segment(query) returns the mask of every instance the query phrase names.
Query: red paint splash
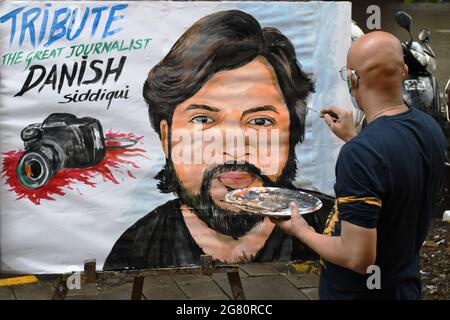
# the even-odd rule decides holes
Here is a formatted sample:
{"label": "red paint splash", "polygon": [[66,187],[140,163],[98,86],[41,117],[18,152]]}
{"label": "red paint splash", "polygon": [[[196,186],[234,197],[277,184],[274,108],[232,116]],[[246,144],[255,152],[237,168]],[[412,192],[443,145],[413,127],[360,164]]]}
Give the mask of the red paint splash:
{"label": "red paint splash", "polygon": [[[135,177],[130,169],[139,169],[139,166],[131,159],[135,157],[144,157],[145,150],[133,146],[132,148],[118,149],[108,149],[104,159],[97,165],[92,167],[79,169],[63,169],[59,171],[52,177],[47,185],[37,189],[27,189],[18,181],[16,173],[16,167],[19,160],[23,153],[23,150],[13,150],[3,153],[3,157],[2,178],[7,178],[5,183],[11,187],[8,191],[16,193],[18,200],[26,198],[36,205],[40,205],[42,199],[55,201],[55,195],[64,196],[67,190],[75,190],[77,183],[81,183],[95,188],[96,184],[93,179],[100,175],[104,182],[111,182],[118,185],[120,176],[122,181],[125,174],[134,179]],[[125,133],[113,132],[110,130],[105,134],[105,138],[138,140],[138,143],[142,144],[142,136],[137,136],[131,133]],[[106,146],[114,146],[121,145],[119,141],[106,141]]]}

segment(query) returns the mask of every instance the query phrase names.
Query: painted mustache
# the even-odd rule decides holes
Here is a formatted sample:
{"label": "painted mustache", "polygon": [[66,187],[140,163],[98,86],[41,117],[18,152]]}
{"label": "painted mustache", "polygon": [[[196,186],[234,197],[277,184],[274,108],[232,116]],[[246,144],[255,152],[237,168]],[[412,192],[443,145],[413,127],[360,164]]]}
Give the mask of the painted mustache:
{"label": "painted mustache", "polygon": [[266,175],[262,174],[260,169],[253,165],[247,162],[242,163],[230,162],[213,167],[206,170],[203,176],[201,190],[200,194],[203,195],[209,194],[212,181],[216,178],[229,189],[236,189],[245,188],[257,179],[261,181],[264,186],[274,186],[274,184]]}

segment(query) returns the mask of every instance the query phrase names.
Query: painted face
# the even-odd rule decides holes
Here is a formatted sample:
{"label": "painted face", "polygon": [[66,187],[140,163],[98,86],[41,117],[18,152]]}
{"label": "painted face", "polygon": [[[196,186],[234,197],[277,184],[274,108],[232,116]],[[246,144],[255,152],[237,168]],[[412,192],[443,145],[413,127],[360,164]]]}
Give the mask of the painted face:
{"label": "painted face", "polygon": [[[273,68],[265,58],[258,57],[241,68],[216,73],[196,94],[177,106],[172,119],[170,152],[174,168],[179,181],[186,192],[199,195],[205,171],[229,162],[248,163],[258,169],[273,182],[279,178],[288,159],[290,118],[288,109],[286,105]],[[227,204],[221,201],[228,191],[251,186],[262,186],[262,181],[256,175],[237,166],[237,170],[218,172],[211,178],[209,194],[215,203],[225,209],[231,209]],[[168,152],[168,125],[162,125],[161,130],[166,153]]]}

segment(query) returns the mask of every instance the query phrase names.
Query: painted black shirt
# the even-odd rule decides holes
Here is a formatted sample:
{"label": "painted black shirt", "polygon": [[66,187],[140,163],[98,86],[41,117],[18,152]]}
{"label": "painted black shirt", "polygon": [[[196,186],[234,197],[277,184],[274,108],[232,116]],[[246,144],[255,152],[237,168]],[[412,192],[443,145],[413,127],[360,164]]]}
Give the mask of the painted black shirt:
{"label": "painted black shirt", "polygon": [[339,236],[341,232],[341,221],[344,220],[361,227],[377,229],[376,265],[380,267],[381,275],[381,290],[368,290],[366,283],[367,276],[359,274],[325,261],[321,274],[320,297],[326,299],[387,298],[420,298],[419,250],[427,234],[432,216],[432,209],[442,188],[444,167],[445,138],[441,129],[432,117],[412,107],[409,111],[397,115],[381,117],[371,123],[357,136],[342,147],[336,165],[336,182],[335,186],[336,200],[334,212],[330,217],[324,234]]}
{"label": "painted black shirt", "polygon": [[[200,265],[200,256],[204,254],[191,235],[184,221],[180,207],[182,203],[180,199],[174,199],[157,208],[139,220],[131,227],[117,240],[105,262],[103,270],[111,270],[160,268],[166,267]],[[297,240],[282,232],[280,228],[275,227],[265,244],[254,258],[254,262],[273,261],[289,261],[312,258],[316,258],[315,254]],[[303,216],[318,232],[322,230],[333,203],[333,199],[321,194],[304,190],[315,195],[321,199],[323,206],[318,212]]]}

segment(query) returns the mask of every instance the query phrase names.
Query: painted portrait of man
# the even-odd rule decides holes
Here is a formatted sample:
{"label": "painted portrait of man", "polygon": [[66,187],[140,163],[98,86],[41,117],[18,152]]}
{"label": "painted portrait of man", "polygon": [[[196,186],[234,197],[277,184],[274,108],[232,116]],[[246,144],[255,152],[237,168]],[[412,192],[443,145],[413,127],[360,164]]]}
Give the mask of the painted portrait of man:
{"label": "painted portrait of man", "polygon": [[[148,107],[151,126],[159,136],[166,161],[164,168],[157,175],[159,192],[176,194],[176,198],[154,209],[123,233],[114,245],[104,265],[104,270],[139,269],[177,266],[198,265],[202,254],[211,255],[215,261],[226,263],[296,260],[310,257],[313,253],[299,242],[283,232],[265,217],[248,213],[230,205],[223,200],[227,192],[248,187],[269,186],[296,189],[293,184],[297,170],[295,146],[303,141],[306,113],[306,97],[315,90],[313,83],[302,70],[291,41],[277,29],[269,27],[262,28],[252,16],[237,10],[217,12],[198,20],[182,35],[163,59],[150,70],[144,84],[143,95]],[[224,147],[214,153],[214,161],[180,161],[179,148],[186,154],[197,155],[205,151],[204,137],[212,132],[224,136],[229,134],[244,137],[242,144]],[[308,191],[321,199],[323,205],[320,211],[303,216],[318,232],[322,229],[332,205],[332,198],[316,192]],[[203,138],[180,139],[180,132],[189,133],[199,131]],[[269,157],[261,157],[261,142],[272,151]],[[256,142],[251,136],[265,136]]]}

